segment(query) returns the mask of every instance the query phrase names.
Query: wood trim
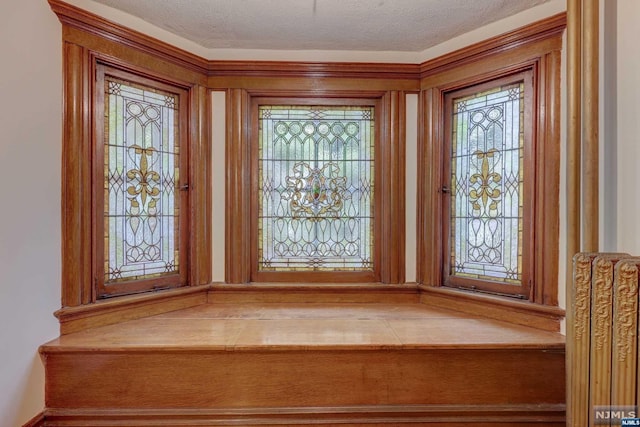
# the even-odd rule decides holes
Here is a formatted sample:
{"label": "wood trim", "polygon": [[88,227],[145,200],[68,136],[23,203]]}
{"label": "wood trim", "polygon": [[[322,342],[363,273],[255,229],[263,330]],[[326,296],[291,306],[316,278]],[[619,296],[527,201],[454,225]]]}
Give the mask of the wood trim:
{"label": "wood trim", "polygon": [[376,168],[380,171],[382,191],[378,192],[379,196],[375,204],[380,208],[376,213],[378,217],[377,222],[381,223],[376,229],[378,234],[376,246],[379,250],[380,255],[376,261],[381,264],[380,279],[382,283],[404,283],[405,273],[405,171],[406,160],[405,156],[406,136],[406,94],[401,91],[389,91],[382,99],[382,119],[377,146],[379,150],[376,156]]}
{"label": "wood trim", "polygon": [[448,288],[419,285],[421,296],[420,300],[427,305],[450,309],[517,324],[554,332],[560,331],[560,323],[565,315],[565,311],[559,308],[518,300],[480,293],[474,293]]}
{"label": "wood trim", "polygon": [[63,335],[91,328],[108,325],[190,307],[206,303],[209,285],[180,288],[160,292],[121,297],[100,301],[93,304],[75,307],[63,308],[54,313],[60,323],[60,334]]}
{"label": "wood trim", "polygon": [[44,427],[45,425],[45,416],[44,411],[36,415],[28,421],[21,426],[23,427]]}
{"label": "wood trim", "polygon": [[442,232],[442,210],[443,204],[440,187],[443,163],[443,147],[441,143],[443,136],[442,115],[443,103],[443,92],[435,86],[420,93],[423,123],[419,136],[418,151],[419,158],[418,167],[418,235],[417,262],[418,266],[417,281],[430,286],[442,286],[442,269],[443,255],[439,248],[443,239]]}
{"label": "wood trim", "polygon": [[[533,206],[535,214],[532,248],[535,258],[533,290],[528,299],[536,304],[558,305],[559,212],[558,207],[559,200],[560,94],[560,64],[561,32],[555,30],[538,37],[531,37],[506,49],[499,49],[476,58],[477,62],[447,68],[446,72],[432,73],[422,80],[422,114],[426,129],[420,136],[419,145],[420,162],[419,169],[419,205],[424,206],[420,212],[418,263],[422,263],[417,282],[434,287],[442,286],[442,274],[439,270],[443,262],[442,253],[435,257],[431,256],[447,237],[438,228],[442,225],[444,207],[439,195],[443,160],[442,143],[445,133],[443,110],[443,98],[446,93],[483,82],[525,71],[533,72],[534,88],[533,92],[534,104],[533,119],[536,178]],[[564,15],[558,15],[556,25],[564,21]]]}
{"label": "wood trim", "polygon": [[[376,92],[388,102],[388,127],[391,155],[397,155],[402,167],[391,171],[385,179],[390,191],[387,227],[384,238],[399,245],[396,251],[383,245],[393,260],[384,274],[387,283],[402,283],[404,278],[404,217],[399,206],[404,206],[404,127],[404,94],[424,87],[419,108],[429,130],[420,129],[421,139],[431,145],[420,144],[419,149],[421,159],[440,155],[438,142],[443,130],[434,124],[441,119],[440,114],[442,92],[435,77],[458,80],[462,77],[456,70],[459,65],[475,63],[484,68],[496,59],[511,70],[521,69],[529,63],[527,57],[510,54],[516,48],[528,46],[532,53],[561,48],[560,35],[567,19],[561,14],[420,64],[333,63],[253,61],[209,61],[143,34],[126,28],[59,0],[48,0],[63,25],[65,63],[62,216],[63,244],[62,307],[72,307],[92,302],[91,213],[90,168],[86,159],[90,158],[91,122],[91,97],[90,84],[94,62],[99,58],[113,64],[176,79],[184,79],[191,88],[191,106],[200,108],[190,119],[194,149],[191,156],[202,155],[199,160],[208,159],[211,147],[202,144],[203,139],[209,140],[210,109],[207,90],[215,87],[228,90],[227,103],[227,173],[236,172],[227,176],[226,209],[227,280],[231,283],[249,282],[248,246],[232,242],[248,242],[247,220],[238,218],[239,213],[245,214],[250,196],[247,192],[247,153],[242,152],[248,143],[248,101],[251,96],[292,93],[291,88],[324,97],[349,97]],[[437,285],[441,282],[437,272],[438,258],[430,255],[441,236],[430,231],[439,221],[438,214],[432,215],[436,195],[432,171],[419,166],[420,195],[428,194],[419,206],[419,277],[424,284]],[[207,222],[198,219],[211,216],[210,191],[202,197],[198,192],[205,180],[209,186],[210,170],[210,166],[192,173],[196,204],[192,206],[192,222],[200,228],[193,233],[199,242],[190,249],[194,265],[191,274],[191,284],[205,283],[210,279],[211,245]],[[554,304],[555,291],[534,297]],[[559,66],[559,54],[554,53],[549,66],[554,70]],[[556,226],[552,221],[548,228],[553,240]],[[553,282],[553,268],[543,272]],[[544,209],[547,214],[554,210],[550,202]],[[553,253],[543,252],[545,258],[553,259]],[[559,123],[559,117],[546,123]]]}
{"label": "wood trim", "polygon": [[573,272],[573,280],[567,284],[567,292],[574,296],[574,299],[568,301],[567,326],[566,335],[567,339],[566,352],[567,356],[565,361],[566,365],[567,402],[568,427],[577,427],[589,425],[590,412],[589,397],[590,392],[588,383],[590,367],[591,313],[591,297],[592,275],[593,271],[592,262],[597,255],[596,253],[579,253],[574,256],[571,267]]}
{"label": "wood trim", "polygon": [[123,26],[60,0],[49,0],[50,7],[56,14],[61,22],[65,25],[105,39],[113,40],[120,44],[148,54],[180,67],[202,74],[214,77],[252,76],[269,77],[298,77],[317,78],[334,77],[383,80],[388,79],[409,80],[414,81],[419,78],[419,68],[418,64],[392,63],[308,62],[262,61],[223,61],[206,59],[142,33]]}
{"label": "wood trim", "polygon": [[361,284],[351,283],[297,283],[293,284],[275,283],[256,283],[249,285],[214,284],[209,288],[208,303],[232,303],[236,304],[249,303],[415,303],[419,301],[419,293],[416,284],[394,285],[382,285],[378,283]]}
{"label": "wood trim", "polygon": [[[573,273],[578,273],[578,264],[586,265],[583,254],[578,254],[581,246],[581,156],[582,96],[582,64],[581,60],[582,48],[582,0],[567,0],[567,61],[566,78],[567,82],[566,179],[566,205],[565,209],[566,227],[566,298],[569,308],[566,321],[568,326],[567,335],[566,382],[568,386],[567,407],[567,427],[577,427],[583,425],[588,416],[584,411],[583,405],[578,399],[577,394],[584,394],[584,387],[573,390],[576,383],[582,381],[573,371],[581,366],[575,366],[575,354],[581,355],[575,347],[575,340],[580,331],[575,329],[578,325],[576,299],[576,281],[584,278]],[[591,271],[585,272],[590,276]]]}
{"label": "wood trim", "polygon": [[190,225],[191,236],[190,249],[190,278],[189,282],[191,286],[211,283],[212,246],[211,229],[212,210],[211,171],[211,133],[212,107],[209,89],[202,86],[194,86],[190,91],[191,109],[193,113],[190,118],[191,123],[190,160],[190,170],[191,178],[189,183],[190,187],[192,209]]}
{"label": "wood trim", "polygon": [[72,27],[108,40],[113,40],[118,43],[159,58],[165,61],[201,74],[206,74],[208,69],[208,61],[203,58],[142,33],[122,26],[106,19],[60,0],[48,0],[51,8],[63,24]]}
{"label": "wood trim", "polygon": [[583,143],[584,147],[582,162],[583,166],[582,171],[583,204],[582,221],[582,251],[595,251],[599,250],[599,155],[599,15],[599,0],[583,0],[582,47],[582,101],[583,105],[582,128]]}
{"label": "wood trim", "polygon": [[129,425],[144,426],[167,425],[240,425],[247,426],[270,425],[340,425],[351,426],[374,425],[421,425],[437,427],[468,425],[486,427],[498,424],[505,427],[521,426],[523,423],[548,427],[557,427],[564,426],[565,418],[565,406],[561,404],[537,404],[471,405],[386,405],[323,407],[289,407],[196,409],[47,409],[47,420],[53,422],[56,426],[95,425]]}
{"label": "wood trim", "polygon": [[561,104],[560,96],[561,90],[561,54],[559,50],[554,50],[541,58],[538,68],[538,98],[536,151],[539,160],[536,165],[536,193],[535,214],[536,218],[534,244],[535,269],[534,274],[535,282],[532,298],[533,303],[554,306],[558,305],[559,252],[560,223],[559,200],[560,194],[560,184]]}
{"label": "wood trim", "polygon": [[565,28],[567,19],[565,13],[563,12],[498,36],[479,42],[420,64],[420,79],[432,75],[441,73],[455,67],[475,62],[483,58],[551,37],[561,36]]}
{"label": "wood trim", "polygon": [[[567,284],[572,283],[572,267],[574,255],[580,251],[581,243],[581,178],[580,174],[581,166],[581,118],[582,114],[581,101],[581,21],[582,17],[581,0],[567,0],[567,67],[566,72],[567,96],[566,189],[566,279]],[[571,301],[572,296],[569,285],[567,288],[567,301]]]}
{"label": "wood trim", "polygon": [[91,301],[91,267],[92,263],[91,236],[91,166],[86,160],[91,158],[91,96],[89,84],[91,66],[87,49],[65,42],[63,46],[64,64],[63,119],[62,193],[61,217],[62,221],[62,307],[77,306]]}
{"label": "wood trim", "polygon": [[485,404],[489,405],[547,403],[563,404],[565,400],[564,345],[552,339],[553,343],[524,348],[507,344],[497,347],[473,346],[462,349],[454,344],[444,348],[405,349],[398,347],[331,345],[315,350],[306,345],[282,347],[265,342],[254,345],[229,347],[225,345],[212,349],[199,346],[138,347],[104,349],[95,347],[47,345],[40,348],[45,364],[47,387],[45,399],[49,408],[111,408],[123,406],[134,409],[173,408],[228,408],[289,406],[296,407],[314,406],[446,404]]}
{"label": "wood trim", "polygon": [[225,282],[230,283],[249,283],[251,275],[250,226],[251,222],[250,211],[250,164],[250,143],[248,134],[250,113],[249,108],[249,96],[246,90],[240,89],[230,89],[227,95],[227,112],[226,116],[227,124],[226,156],[225,211],[226,224],[225,235]]}
{"label": "wood trim", "polygon": [[417,91],[419,87],[419,80],[400,79],[368,78],[316,77],[311,76],[293,77],[272,77],[267,74],[266,76],[247,77],[243,76],[213,76],[208,78],[208,87],[213,90],[245,89],[255,96],[272,96],[268,91],[278,92],[280,96],[286,96],[286,92],[293,93],[303,91],[325,97],[354,97],[354,91],[363,92],[383,92],[391,90]]}
{"label": "wood trim", "polygon": [[212,77],[229,77],[233,76],[246,77],[270,77],[274,78],[289,77],[324,78],[330,77],[368,79],[398,79],[417,80],[419,76],[419,66],[415,64],[391,63],[363,63],[341,62],[299,62],[277,61],[228,61],[210,60],[207,74]]}

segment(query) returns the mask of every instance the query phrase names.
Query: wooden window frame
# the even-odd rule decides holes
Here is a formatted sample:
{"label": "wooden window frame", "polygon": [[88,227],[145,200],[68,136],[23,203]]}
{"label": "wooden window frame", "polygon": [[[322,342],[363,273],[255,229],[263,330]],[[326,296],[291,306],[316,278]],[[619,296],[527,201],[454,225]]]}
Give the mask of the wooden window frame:
{"label": "wooden window frame", "polygon": [[[93,234],[93,269],[95,273],[94,284],[94,298],[99,299],[122,295],[128,295],[162,289],[176,288],[188,285],[190,234],[189,213],[189,157],[188,106],[188,88],[179,86],[103,64],[99,62],[96,65],[96,83],[94,87],[94,116],[93,161],[92,168],[94,173],[93,182]],[[114,77],[120,80],[174,94],[179,97],[178,112],[179,127],[180,175],[175,190],[179,195],[179,269],[177,273],[155,277],[118,281],[105,284],[104,210],[105,198],[99,196],[104,193],[104,155],[106,114],[105,109],[105,80],[107,76]]]}
{"label": "wooden window frame", "polygon": [[[99,256],[97,209],[99,205],[96,198],[103,197],[103,190],[95,191],[102,181],[103,165],[98,165],[99,159],[96,152],[97,135],[96,126],[104,121],[97,119],[96,98],[98,69],[102,65],[138,76],[149,81],[184,89],[186,110],[182,127],[186,135],[185,142],[190,166],[197,158],[198,168],[190,167],[182,173],[188,177],[189,189],[189,201],[186,213],[190,228],[189,240],[183,248],[188,259],[180,285],[190,287],[207,284],[211,282],[211,239],[209,223],[211,217],[210,150],[210,95],[206,85],[206,76],[177,64],[171,64],[152,54],[150,49],[122,45],[116,41],[95,36],[84,31],[67,28],[63,38],[64,92],[63,109],[62,198],[62,309],[58,314],[62,322],[67,315],[77,317],[80,313],[76,309],[99,310],[119,310],[128,305],[132,307],[140,305],[140,296],[132,295],[144,291],[164,290],[168,285],[161,280],[142,281],[128,289],[116,289],[112,296],[121,296],[116,305],[96,305],[100,295],[100,269],[96,264],[104,257]],[[166,292],[185,293],[179,289],[171,289]]]}
{"label": "wooden window frame", "polygon": [[375,108],[374,123],[374,171],[373,242],[372,271],[342,271],[337,269],[333,271],[296,271],[292,272],[278,271],[260,271],[258,267],[258,222],[259,210],[257,197],[251,197],[251,282],[329,282],[360,283],[380,282],[380,248],[378,236],[381,232],[381,224],[377,219],[381,214],[381,206],[377,202],[381,192],[377,184],[382,177],[378,167],[378,154],[380,150],[380,129],[379,122],[381,117],[380,99],[356,98],[306,98],[253,97],[251,107],[251,134],[250,138],[251,150],[251,194],[258,194],[258,170],[259,166],[258,153],[258,108],[263,105],[317,105],[331,107],[354,106],[366,106]]}
{"label": "wooden window frame", "polygon": [[[426,71],[421,83],[421,115],[424,126],[419,140],[418,191],[418,281],[429,295],[477,294],[474,290],[456,290],[446,287],[444,269],[448,236],[444,229],[448,199],[442,196],[447,130],[447,95],[458,90],[520,73],[531,73],[533,88],[532,146],[535,151],[531,160],[534,170],[531,212],[531,239],[528,243],[532,261],[528,281],[529,288],[521,293],[528,302],[552,306],[558,306],[559,206],[560,156],[560,69],[561,31],[556,27],[547,34],[519,39],[510,38],[508,47],[501,46],[502,40],[496,39],[480,53],[472,52],[478,47],[470,46],[474,62],[459,53],[452,54],[450,61]],[[486,291],[509,297],[519,295],[506,293],[501,286],[489,286]]]}
{"label": "wooden window frame", "polygon": [[443,286],[460,289],[484,291],[491,293],[509,295],[528,299],[532,282],[532,269],[534,264],[533,253],[533,196],[535,192],[535,146],[533,138],[534,123],[533,100],[533,82],[531,69],[519,73],[502,76],[444,93],[444,143],[441,188],[448,187],[451,180],[452,119],[453,115],[452,105],[455,98],[468,96],[498,87],[519,82],[524,82],[524,118],[523,187],[521,196],[524,196],[523,206],[522,255],[522,277],[520,285],[503,283],[496,281],[468,278],[451,274],[451,255],[452,247],[451,224],[451,191],[440,191],[441,196],[445,199],[442,204],[443,213],[442,230],[442,246],[443,257],[442,280]]}
{"label": "wooden window frame", "polygon": [[[211,144],[225,144],[226,179],[225,184],[225,283],[250,283],[250,233],[249,155],[248,146],[250,100],[256,96],[301,96],[330,98],[365,97],[381,99],[380,140],[384,141],[381,152],[391,166],[384,171],[381,184],[385,187],[381,218],[381,259],[379,283],[404,283],[405,93],[420,93],[418,182],[417,277],[422,301],[483,314],[500,312],[503,319],[511,320],[526,313],[523,323],[540,318],[546,326],[556,328],[564,313],[558,306],[558,191],[560,130],[559,95],[562,36],[567,21],[564,12],[419,64],[224,61],[208,60],[58,0],[47,0],[62,24],[63,55],[62,240],[62,309],[57,312],[63,333],[181,308],[205,302],[211,278]],[[189,125],[191,163],[200,165],[190,170],[190,217],[191,231],[189,287],[172,290],[113,298],[94,305],[92,248],[92,99],[96,60],[113,66],[182,84],[189,90]],[[442,288],[441,276],[441,215],[437,190],[441,171],[432,169],[425,159],[441,156],[443,90],[452,90],[460,80],[477,80],[528,68],[534,69],[537,85],[535,97],[540,106],[535,133],[544,143],[538,146],[536,173],[536,200],[534,281],[530,299],[533,303]],[[211,90],[226,91],[227,141],[211,141]]]}
{"label": "wooden window frame", "polygon": [[[230,283],[259,283],[278,282],[301,283],[404,283],[405,267],[404,233],[405,137],[405,91],[367,91],[362,83],[349,81],[344,86],[343,90],[317,88],[311,92],[304,90],[260,90],[230,89],[227,94],[227,130],[226,235],[226,257],[225,282]],[[355,105],[373,105],[376,109],[376,131],[375,176],[377,180],[375,202],[374,272],[257,272],[257,204],[255,200],[256,189],[257,157],[252,151],[256,149],[257,137],[255,112],[260,103],[269,103],[276,100],[283,103],[302,105],[322,104],[339,106],[343,101]],[[273,85],[270,79],[266,79],[265,86]]]}

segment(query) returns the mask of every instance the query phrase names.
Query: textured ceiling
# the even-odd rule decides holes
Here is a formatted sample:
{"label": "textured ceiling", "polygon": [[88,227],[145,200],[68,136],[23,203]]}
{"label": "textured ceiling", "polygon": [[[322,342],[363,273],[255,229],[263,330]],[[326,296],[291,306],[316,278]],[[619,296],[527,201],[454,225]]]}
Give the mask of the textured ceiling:
{"label": "textured ceiling", "polygon": [[454,37],[545,2],[549,0],[95,0],[100,3],[128,13],[207,48],[310,50],[405,51],[410,52],[422,51]]}

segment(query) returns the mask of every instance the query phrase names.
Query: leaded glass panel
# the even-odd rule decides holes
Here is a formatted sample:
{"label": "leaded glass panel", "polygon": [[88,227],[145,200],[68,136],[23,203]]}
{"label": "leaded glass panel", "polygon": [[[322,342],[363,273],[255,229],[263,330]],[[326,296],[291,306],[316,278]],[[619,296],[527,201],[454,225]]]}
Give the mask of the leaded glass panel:
{"label": "leaded glass panel", "polygon": [[450,275],[519,285],[522,281],[523,227],[524,83],[517,83],[453,100],[451,172],[451,264]]}
{"label": "leaded glass panel", "polygon": [[179,269],[179,195],[176,189],[179,177],[179,165],[178,96],[173,94],[105,76],[104,210],[105,283],[140,279],[178,273]]}
{"label": "leaded glass panel", "polygon": [[258,226],[258,270],[265,271],[373,271],[374,126],[374,107],[334,106],[259,106],[258,191],[259,203]]}

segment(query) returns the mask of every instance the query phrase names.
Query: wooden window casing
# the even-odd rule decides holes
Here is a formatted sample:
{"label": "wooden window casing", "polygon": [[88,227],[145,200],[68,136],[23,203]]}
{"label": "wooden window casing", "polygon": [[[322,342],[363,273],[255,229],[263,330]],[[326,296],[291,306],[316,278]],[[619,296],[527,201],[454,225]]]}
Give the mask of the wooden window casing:
{"label": "wooden window casing", "polygon": [[[199,299],[197,286],[211,283],[211,236],[209,223],[211,216],[211,161],[210,132],[211,110],[205,67],[170,58],[174,49],[115,25],[61,2],[52,1],[51,5],[63,24],[63,77],[62,194],[62,309],[56,313],[61,322],[61,330],[70,331],[92,324],[94,315],[108,322],[114,322],[123,317],[117,313],[124,308],[131,309],[130,316],[139,316],[144,312],[135,307],[140,297],[128,298],[127,295],[179,285],[181,289],[171,289],[165,292],[147,293],[146,298],[156,295],[158,301],[166,301],[174,294],[185,307]],[[97,147],[102,145],[99,127],[104,125],[104,120],[99,119],[98,94],[105,89],[98,81],[100,67],[107,67],[125,79],[134,79],[145,86],[165,88],[170,92],[179,91],[184,110],[181,117],[182,142],[189,167],[180,172],[189,187],[184,197],[188,200],[182,213],[189,226],[188,241],[183,239],[182,251],[187,260],[179,279],[154,278],[146,283],[133,281],[110,289],[111,293],[105,293],[101,283],[104,267],[98,265],[103,258],[99,240],[105,238],[99,220],[100,198],[104,197],[104,165],[99,163]],[[110,299],[109,304],[92,304],[107,295],[124,297]],[[125,44],[127,37],[135,42]],[[107,37],[116,28],[119,32]],[[195,158],[199,167],[193,167]]]}
{"label": "wooden window casing", "polygon": [[[62,309],[57,312],[64,333],[100,324],[121,321],[124,306],[130,319],[151,313],[140,305],[140,301],[165,301],[164,309],[206,302],[206,284],[211,283],[212,252],[210,223],[212,216],[211,179],[211,144],[226,144],[225,217],[225,283],[251,283],[250,151],[250,107],[253,97],[334,98],[362,98],[378,100],[380,152],[375,155],[387,164],[380,168],[379,227],[379,283],[404,283],[405,93],[420,93],[418,162],[417,279],[423,296],[442,302],[446,299],[470,303],[472,293],[450,290],[442,286],[442,210],[440,194],[445,93],[510,74],[530,70],[534,81],[536,157],[535,164],[534,266],[529,301],[541,305],[558,320],[563,315],[558,308],[558,199],[560,128],[560,59],[566,16],[562,13],[419,64],[265,62],[208,60],[112,22],[60,0],[48,0],[62,24],[63,56],[62,215]],[[190,227],[188,288],[133,297],[115,298],[96,305],[93,223],[93,101],[96,67],[98,62],[188,90],[189,176],[189,219]],[[226,92],[226,141],[211,141],[211,90]],[[522,304],[513,305],[509,297],[499,301],[511,314],[523,309]],[[538,310],[533,304],[523,308]]]}
{"label": "wooden window casing", "polygon": [[[317,90],[275,90],[266,88],[282,84],[282,79],[267,78],[255,81],[257,86],[251,90],[231,89],[227,96],[227,117],[226,248],[226,263],[225,274],[227,283],[274,282],[305,283],[404,283],[404,205],[405,92],[394,90],[367,90],[367,82],[355,82],[349,79],[315,83]],[[285,272],[257,271],[257,157],[256,153],[257,129],[257,106],[263,103],[269,104],[275,101],[292,105],[339,105],[343,104],[375,106],[376,133],[375,146],[375,195],[374,266],[372,271],[355,272],[351,271]]]}
{"label": "wooden window casing", "polygon": [[[447,295],[447,288],[461,296],[479,291],[522,298],[533,303],[554,306],[558,306],[559,202],[560,159],[560,52],[562,44],[561,33],[555,30],[546,37],[526,38],[508,48],[501,48],[497,40],[492,40],[492,48],[475,57],[474,62],[459,60],[452,55],[451,62],[427,71],[422,80],[421,102],[423,129],[419,142],[418,185],[418,281],[425,286],[425,290]],[[441,190],[447,184],[450,137],[450,113],[448,105],[453,97],[458,97],[468,89],[472,93],[498,85],[502,82],[512,82],[525,80],[525,95],[530,88],[525,105],[530,104],[530,119],[525,129],[530,141],[525,146],[525,191],[523,257],[523,278],[521,286],[506,285],[501,283],[451,277],[448,273],[450,253],[448,216],[450,199]]]}

